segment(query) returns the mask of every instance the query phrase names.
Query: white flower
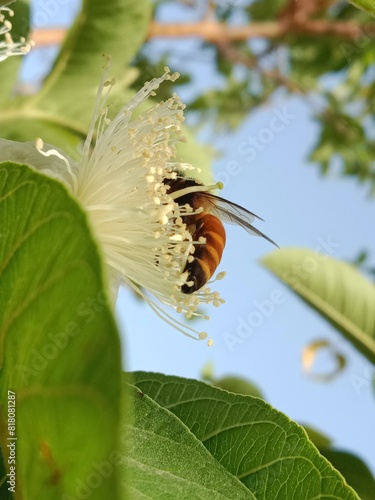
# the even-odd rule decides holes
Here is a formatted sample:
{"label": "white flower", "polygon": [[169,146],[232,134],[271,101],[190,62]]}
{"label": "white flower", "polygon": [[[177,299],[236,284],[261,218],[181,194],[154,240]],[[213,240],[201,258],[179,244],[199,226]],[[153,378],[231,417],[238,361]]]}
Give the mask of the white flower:
{"label": "white flower", "polygon": [[[180,206],[175,200],[181,191],[169,194],[164,181],[177,177],[177,171],[192,169],[190,165],[173,162],[177,142],[182,140],[180,128],[184,106],[175,94],[167,101],[156,104],[139,114],[139,109],[164,80],[174,80],[177,75],[170,76],[167,67],[164,75],[147,83],[111,122],[107,117],[107,111],[104,107],[108,92],[103,97],[103,89],[112,85],[105,80],[108,67],[100,85],[93,118],[83,150],[81,161],[77,163],[52,147],[46,146],[43,152],[43,141],[37,140],[37,146],[42,162],[35,159],[35,153],[28,148],[23,157],[18,159],[30,164],[39,170],[64,182],[73,195],[86,210],[94,234],[101,247],[111,284],[117,288],[121,281],[125,282],[144,298],[153,310],[170,324],[187,335],[201,339],[207,337],[205,332],[197,332],[189,326],[178,321],[168,313],[165,306],[170,306],[189,317],[200,314],[197,308],[203,303],[212,303],[216,306],[223,302],[217,292],[211,292],[207,286],[192,294],[182,293],[181,288],[187,281],[186,262],[194,251],[192,236],[183,222],[183,216],[192,211],[188,205]],[[9,141],[2,140],[0,157],[13,159],[6,146]]]}
{"label": "white flower", "polygon": [[2,11],[8,12],[9,16],[13,16],[14,14],[12,10],[7,7],[0,7],[0,35],[4,35],[4,41],[0,41],[0,62],[8,58],[9,56],[20,55],[28,53],[30,49],[32,44],[28,42],[23,38],[18,42],[14,42],[10,33],[12,26],[9,20],[6,19]]}

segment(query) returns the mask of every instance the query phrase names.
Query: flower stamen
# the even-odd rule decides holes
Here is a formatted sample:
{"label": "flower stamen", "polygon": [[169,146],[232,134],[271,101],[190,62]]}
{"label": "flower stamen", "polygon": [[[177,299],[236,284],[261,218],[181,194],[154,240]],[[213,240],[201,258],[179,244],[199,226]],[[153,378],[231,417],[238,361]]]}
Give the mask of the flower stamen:
{"label": "flower stamen", "polygon": [[203,185],[199,185],[191,186],[172,192],[170,195],[172,199],[176,199],[191,193],[196,192],[205,192],[214,190],[218,189],[222,190],[224,186],[222,182],[218,181],[216,184],[208,186]]}
{"label": "flower stamen", "polygon": [[77,188],[77,178],[76,176],[73,172],[70,164],[68,160],[64,155],[60,153],[55,149],[50,149],[46,151],[43,151],[44,143],[42,139],[41,138],[37,138],[35,142],[35,146],[39,153],[44,156],[46,157],[55,156],[64,162],[65,166],[66,164],[67,171],[71,179],[74,192]]}
{"label": "flower stamen", "polygon": [[34,41],[26,41],[24,37],[21,37],[19,42],[14,42],[12,37],[10,33],[12,26],[11,22],[5,18],[5,16],[2,12],[7,12],[10,17],[11,17],[15,14],[10,8],[2,6],[0,9],[0,35],[4,35],[4,41],[0,43],[0,61],[4,60],[11,56],[23,55],[28,53],[33,45],[34,45]]}
{"label": "flower stamen", "polygon": [[114,284],[110,289],[117,287],[120,280],[136,291],[159,317],[187,336],[197,339],[206,338],[207,334],[179,321],[165,310],[166,305],[187,317],[208,317],[199,312],[202,303],[216,306],[221,303],[220,296],[205,286],[196,292],[187,294],[182,291],[190,279],[186,264],[192,260],[196,244],[204,244],[203,240],[193,241],[193,236],[186,223],[186,217],[203,211],[201,207],[194,210],[187,204],[178,204],[178,198],[191,193],[221,189],[222,182],[209,186],[195,185],[169,193],[168,182],[177,178],[180,171],[193,171],[192,165],[172,161],[176,156],[176,146],[182,140],[181,127],[184,106],[175,94],[167,100],[153,105],[134,117],[134,111],[154,94],[164,80],[175,80],[177,74],[170,75],[167,67],[163,75],[148,82],[118,113],[112,121],[107,118],[108,98],[113,82],[108,80],[111,59],[107,57],[94,108],[94,112],[84,146],[81,161],[77,165],[54,148],[43,151],[44,145],[40,138],[36,144],[37,150],[45,157],[56,157],[64,162],[65,172],[61,172],[58,166],[56,176],[68,185],[73,194],[85,209],[92,229],[101,247],[107,270],[107,275]]}

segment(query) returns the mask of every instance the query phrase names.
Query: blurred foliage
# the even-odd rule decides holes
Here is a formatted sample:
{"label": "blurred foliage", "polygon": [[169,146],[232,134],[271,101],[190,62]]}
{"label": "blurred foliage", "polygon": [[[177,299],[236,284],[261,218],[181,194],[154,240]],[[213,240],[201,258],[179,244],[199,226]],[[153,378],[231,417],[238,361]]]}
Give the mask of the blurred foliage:
{"label": "blurred foliage", "polygon": [[[375,139],[373,134],[375,97],[375,74],[374,70],[375,48],[373,41],[375,30],[375,21],[370,14],[344,2],[293,2],[286,0],[255,0],[257,1],[207,3],[207,15],[233,29],[234,24],[251,27],[251,23],[291,23],[291,28],[286,33],[273,38],[261,37],[234,41],[226,40],[196,41],[195,52],[197,58],[204,54],[213,71],[220,75],[220,81],[215,88],[204,88],[188,105],[188,113],[198,113],[203,124],[210,120],[215,128],[232,129],[239,126],[253,109],[271,99],[276,92],[287,97],[296,93],[308,104],[320,130],[318,139],[309,157],[311,161],[318,165],[322,174],[326,175],[334,168],[344,176],[350,176],[369,185],[371,194],[375,194]],[[186,56],[178,59],[173,47],[156,57],[155,52],[144,50],[135,62],[143,77],[152,68],[168,62],[181,73],[183,78],[180,83],[190,79],[189,66],[185,64]],[[362,35],[339,35],[331,31],[315,32],[309,29],[309,21],[328,23],[334,28],[339,23],[358,23],[362,28]],[[155,4],[154,18],[157,23],[161,11],[173,3],[169,1],[160,1]],[[196,2],[181,2],[190,16],[199,7]],[[371,10],[372,0],[358,0],[355,4]],[[293,24],[300,13],[306,16],[299,21],[298,29],[293,29]],[[187,57],[195,61],[194,53]]]}
{"label": "blurred foliage", "polygon": [[262,393],[258,387],[254,383],[244,379],[244,378],[233,375],[227,375],[218,379],[214,375],[214,367],[213,363],[209,362],[203,366],[202,371],[202,379],[207,383],[213,386],[236,394],[240,394],[265,399]]}
{"label": "blurred foliage", "polygon": [[365,250],[361,250],[352,261],[352,264],[362,271],[365,274],[373,281],[375,281],[375,268],[370,262],[370,254],[369,252]]}
{"label": "blurred foliage", "polygon": [[[375,287],[353,266],[347,263],[309,249],[294,247],[284,247],[263,257],[261,263],[285,284],[306,303],[331,324],[360,352],[373,364],[375,364]],[[344,361],[338,361],[338,366],[342,365]]]}
{"label": "blurred foliage", "polygon": [[373,1],[371,0],[350,0],[353,5],[355,5],[360,8],[370,13],[374,16],[375,16],[375,6]]}
{"label": "blurred foliage", "polygon": [[[38,137],[42,137],[44,141],[73,152],[86,135],[92,114],[99,83],[103,70],[103,54],[110,54],[112,58],[111,75],[121,82],[127,77],[129,62],[144,39],[151,12],[148,0],[116,0],[109,5],[98,0],[83,1],[82,8],[68,33],[52,67],[46,76],[39,91],[31,95],[19,95],[14,91],[19,66],[15,66],[14,59],[19,63],[20,58],[9,58],[2,65],[2,77],[0,81],[0,95],[4,97],[0,117],[0,137],[18,141],[31,141]],[[12,5],[15,33],[26,36],[29,28],[28,3],[17,1]],[[130,92],[121,88],[123,98],[113,106],[118,108],[123,105],[124,97],[129,98]],[[132,38],[131,43],[124,39],[121,29],[125,29]],[[112,15],[116,8],[116,17]],[[117,29],[113,28],[117,22]]]}

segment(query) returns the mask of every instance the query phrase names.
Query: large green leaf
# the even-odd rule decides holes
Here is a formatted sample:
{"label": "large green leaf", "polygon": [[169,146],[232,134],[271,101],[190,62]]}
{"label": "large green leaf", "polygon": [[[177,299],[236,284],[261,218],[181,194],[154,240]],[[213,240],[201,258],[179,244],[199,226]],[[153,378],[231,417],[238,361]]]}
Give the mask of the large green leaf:
{"label": "large green leaf", "polygon": [[[101,261],[83,212],[61,184],[23,165],[2,162],[0,166],[0,212],[1,226],[0,251],[0,404],[1,449],[6,462],[9,455],[8,438],[17,437],[16,454],[17,498],[48,499],[79,497],[85,489],[90,491],[90,499],[117,498],[117,473],[106,474],[109,468],[114,472],[112,451],[116,449],[119,418],[120,375],[121,371],[119,339],[104,289]],[[8,390],[15,394],[16,426],[15,437],[8,433],[7,424]],[[4,482],[0,497],[8,485]]]}
{"label": "large green leaf", "polygon": [[271,271],[286,284],[307,303],[332,324],[363,354],[375,364],[375,286],[368,281],[352,266],[346,263],[308,249],[298,248],[284,248],[267,255],[261,261],[264,266]]}
{"label": "large green leaf", "polygon": [[[44,141],[66,148],[66,139],[70,145],[76,145],[79,139],[85,136],[92,113],[99,83],[103,70],[103,52],[112,58],[110,76],[123,81],[128,65],[145,37],[149,19],[151,14],[151,6],[149,0],[114,0],[110,2],[99,0],[84,0],[81,11],[61,48],[58,58],[40,90],[35,96],[16,99],[9,103],[8,109],[0,115],[0,137],[22,141],[33,140],[40,135]],[[60,142],[55,129],[61,130],[63,134]]]}
{"label": "large green leaf", "polygon": [[146,395],[134,388],[135,392],[133,398],[134,416],[132,424],[123,428],[123,441],[127,443],[124,451],[123,472],[129,474],[131,481],[131,499],[161,499],[165,500],[216,499],[255,499],[239,480],[222,467],[205,448],[202,444],[176,416],[160,406]]}
{"label": "large green leaf", "polygon": [[341,476],[317,450],[308,438],[303,428],[259,398],[232,394],[197,381],[153,373],[135,372],[133,376],[133,383],[163,407],[175,414],[205,446],[212,455],[231,473],[240,479],[257,498],[297,500],[319,498],[354,499],[358,497]]}

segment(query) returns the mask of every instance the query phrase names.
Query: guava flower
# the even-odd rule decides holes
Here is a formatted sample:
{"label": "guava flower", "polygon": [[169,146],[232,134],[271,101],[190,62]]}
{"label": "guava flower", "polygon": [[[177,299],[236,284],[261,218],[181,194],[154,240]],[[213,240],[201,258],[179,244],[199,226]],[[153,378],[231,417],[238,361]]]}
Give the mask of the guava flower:
{"label": "guava flower", "polygon": [[[101,80],[92,120],[79,163],[67,157],[62,151],[36,140],[41,162],[35,158],[36,150],[30,150],[22,160],[42,172],[63,182],[85,210],[94,234],[101,248],[107,270],[107,276],[116,294],[120,283],[124,282],[144,298],[153,310],[166,321],[185,334],[200,339],[207,337],[205,332],[198,332],[169,314],[169,306],[189,317],[200,314],[198,309],[201,304],[213,303],[216,307],[223,302],[217,292],[212,292],[207,286],[194,293],[186,294],[180,290],[188,281],[188,273],[184,270],[194,251],[194,241],[183,220],[184,215],[193,213],[188,205],[180,205],[175,201],[182,191],[168,192],[167,180],[176,178],[178,172],[194,169],[189,165],[175,162],[176,144],[183,139],[181,133],[184,106],[175,94],[168,100],[153,105],[140,113],[139,109],[165,80],[174,80],[178,75],[170,75],[167,67],[164,75],[149,82],[124,106],[112,121],[108,119],[106,103],[111,82],[107,82],[108,66]],[[9,156],[6,145],[2,140],[2,157]],[[212,189],[217,186],[199,188]]]}
{"label": "guava flower", "polygon": [[14,42],[10,33],[12,26],[11,22],[5,18],[3,12],[7,12],[10,17],[14,15],[13,11],[10,8],[2,6],[4,7],[0,7],[0,35],[4,35],[4,41],[0,41],[0,62],[6,59],[10,56],[18,55],[22,55],[28,53],[31,47],[31,42],[27,42],[24,38],[21,38],[19,42]]}

